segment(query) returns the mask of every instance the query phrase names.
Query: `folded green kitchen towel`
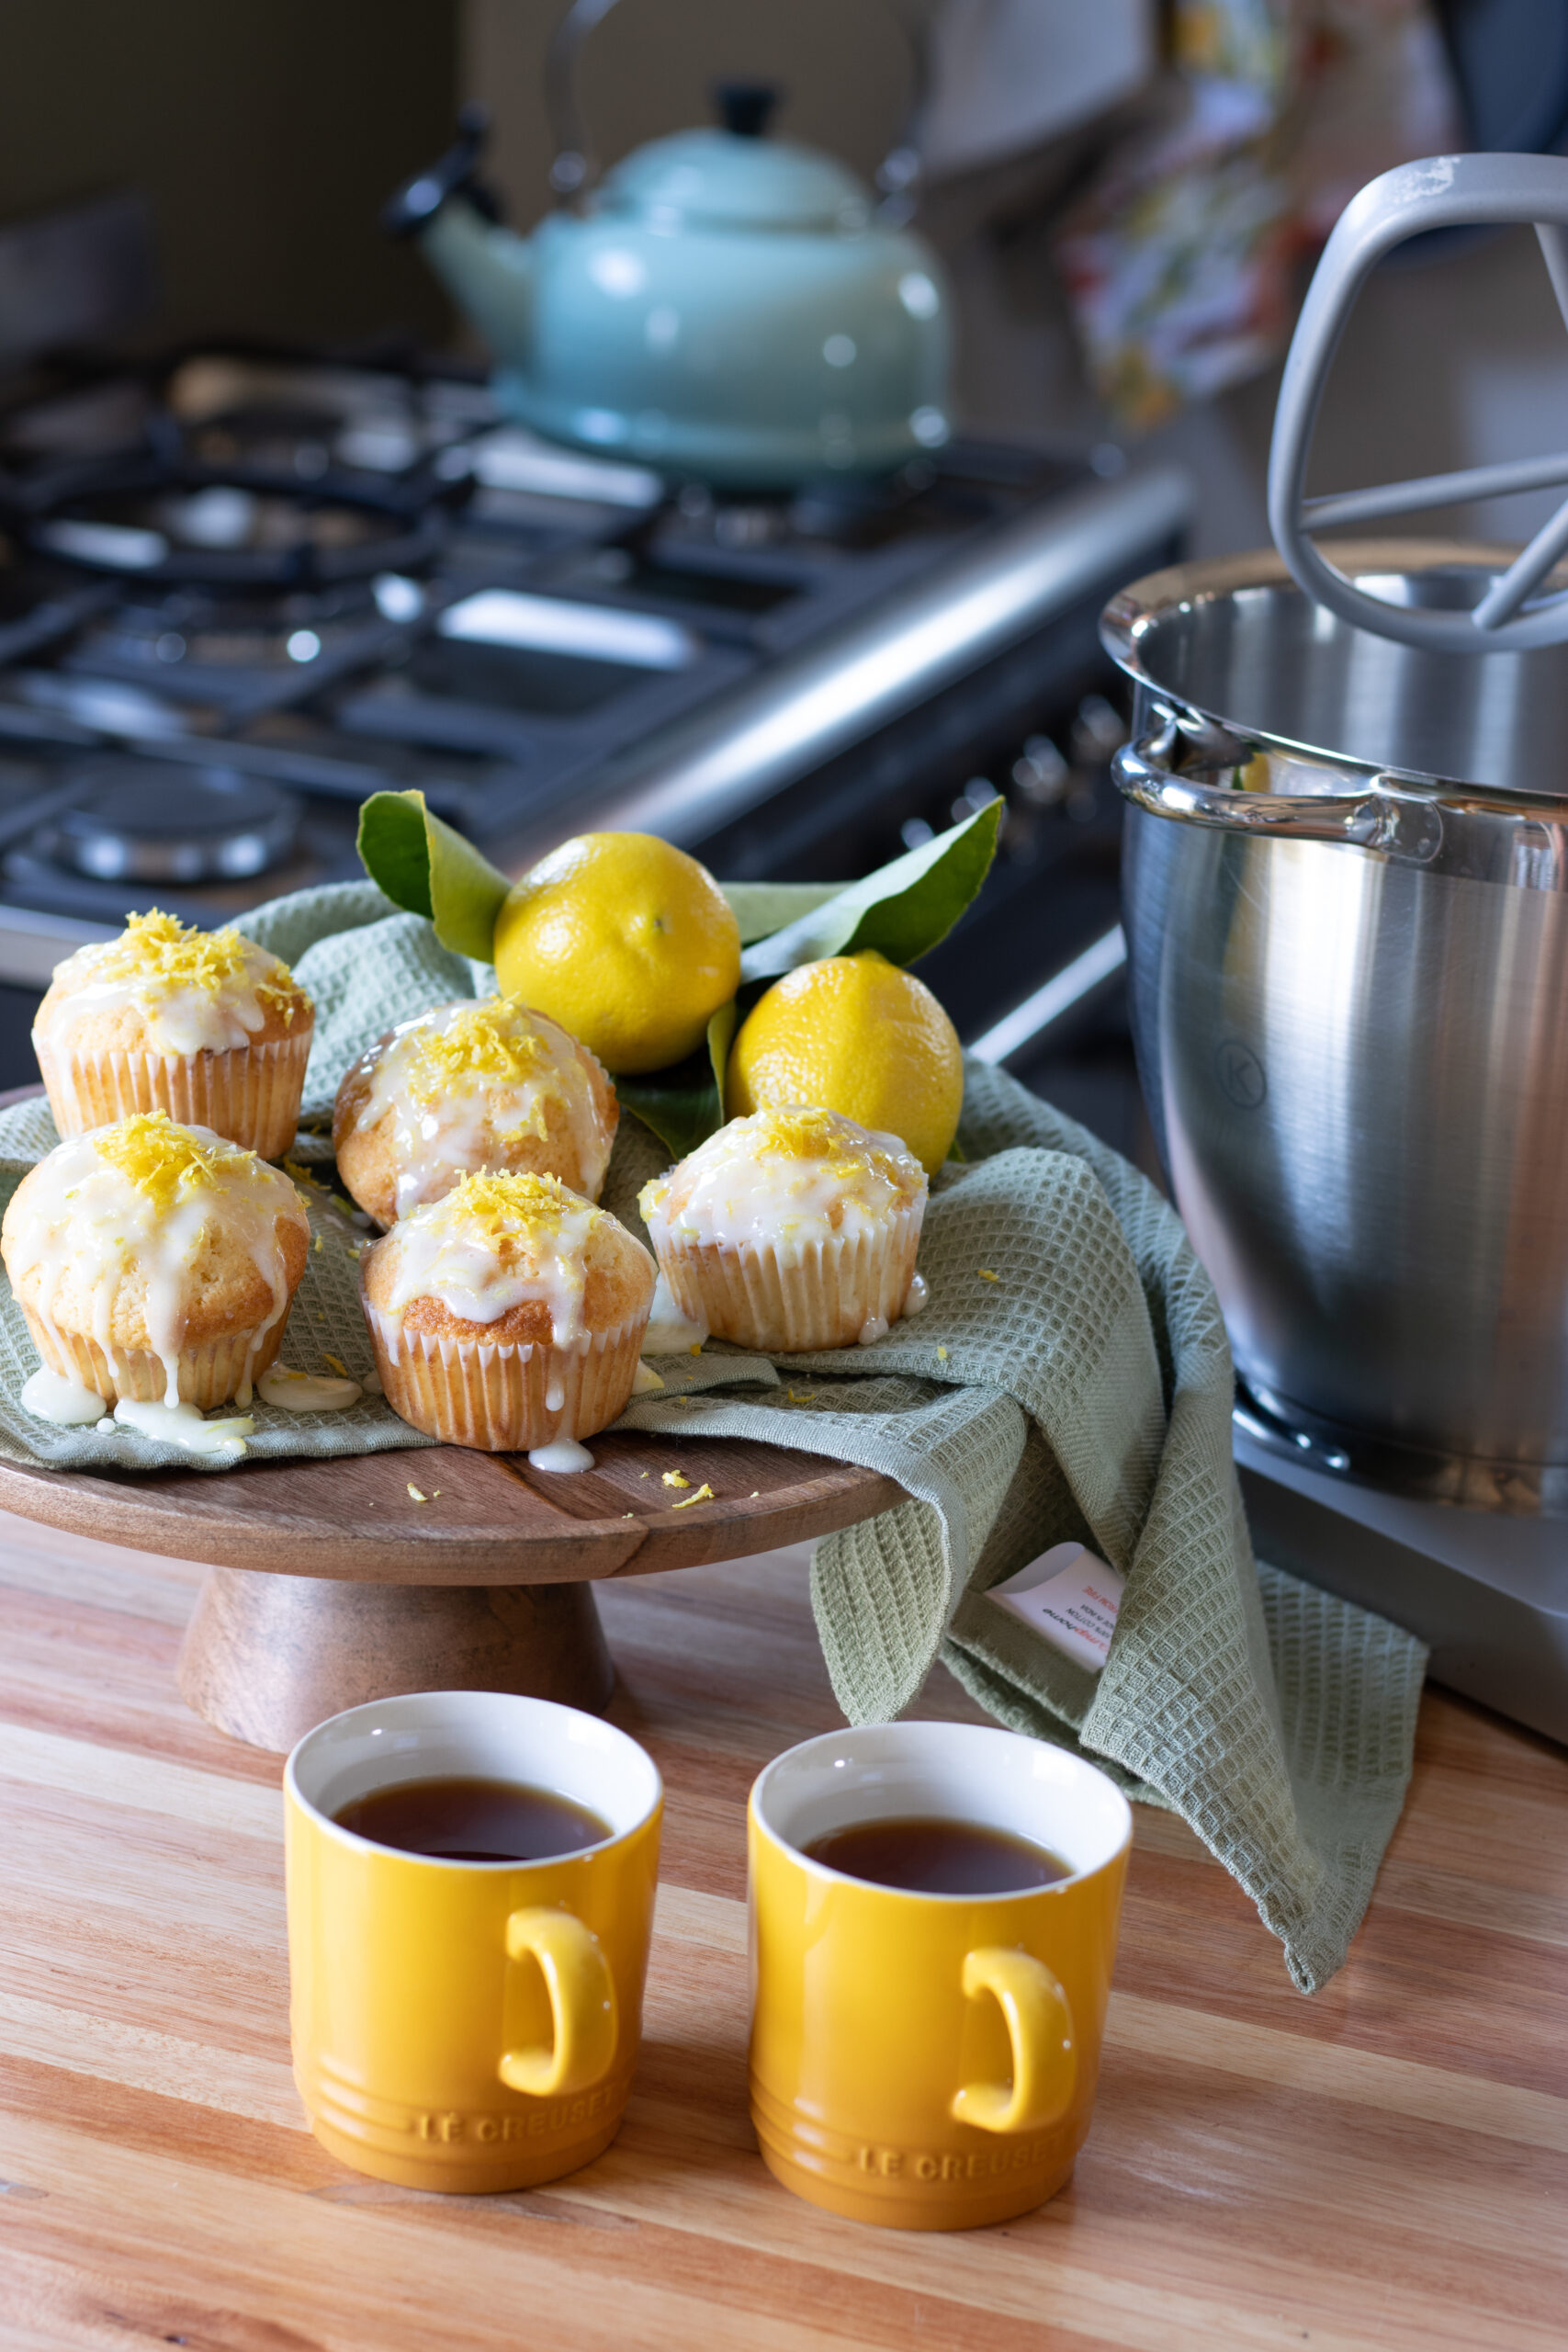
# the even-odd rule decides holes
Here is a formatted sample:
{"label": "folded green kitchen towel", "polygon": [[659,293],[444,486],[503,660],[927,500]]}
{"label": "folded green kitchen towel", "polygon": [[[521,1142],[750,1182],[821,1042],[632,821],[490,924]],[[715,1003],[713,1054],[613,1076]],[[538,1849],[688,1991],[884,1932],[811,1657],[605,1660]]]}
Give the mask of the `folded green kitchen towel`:
{"label": "folded green kitchen towel", "polygon": [[[771,1439],[885,1471],[916,1499],[817,1546],[812,1599],[837,1697],[852,1721],[890,1718],[911,1702],[938,1654],[989,1713],[1010,1726],[1073,1747],[1109,1768],[1132,1794],[1175,1808],[1249,1892],[1303,1991],[1316,1990],[1343,1962],[1404,1798],[1427,1653],[1410,1634],[1253,1559],[1231,1453],[1232,1367],[1217,1298],[1175,1212],[1128,1162],[1001,1073],[969,1062],[960,1139],[967,1165],[949,1165],[933,1188],[919,1259],[931,1303],[874,1348],[790,1358],[784,1385],[739,1396],[637,1400],[625,1418],[634,1425]],[[1093,1673],[987,1596],[1050,1546],[1077,1539],[1128,1579],[1106,1663]]]}
{"label": "folded green kitchen towel", "polygon": [[[1173,1211],[1131,1165],[1000,1073],[970,1063],[960,1137],[967,1164],[948,1166],[934,1186],[919,1257],[931,1303],[872,1347],[768,1363],[710,1345],[699,1359],[671,1359],[668,1392],[634,1401],[625,1426],[761,1439],[884,1470],[912,1500],[818,1545],[811,1580],[818,1622],[838,1698],[852,1720],[886,1719],[910,1703],[938,1655],[998,1720],[1093,1756],[1135,1796],[1174,1807],[1253,1896],[1303,1990],[1315,1990],[1340,1964],[1363,1912],[1408,1780],[1425,1651],[1399,1629],[1252,1560],[1230,1451],[1231,1364],[1215,1295]],[[427,921],[398,912],[367,884],[299,893],[249,917],[246,933],[290,960],[318,1007],[304,1116],[323,1130],[342,1070],[368,1039],[430,1003],[493,988],[493,973],[439,948]],[[987,1597],[990,1588],[1068,1538],[1086,1543],[1128,1579],[1106,1664],[1091,1673]],[[637,1190],[668,1158],[646,1126],[623,1118],[604,1202],[640,1235]],[[365,1450],[347,1415],[310,1438],[309,1451]],[[265,1450],[307,1450],[299,1432],[279,1431]],[[0,1392],[0,1452],[14,1442]]]}

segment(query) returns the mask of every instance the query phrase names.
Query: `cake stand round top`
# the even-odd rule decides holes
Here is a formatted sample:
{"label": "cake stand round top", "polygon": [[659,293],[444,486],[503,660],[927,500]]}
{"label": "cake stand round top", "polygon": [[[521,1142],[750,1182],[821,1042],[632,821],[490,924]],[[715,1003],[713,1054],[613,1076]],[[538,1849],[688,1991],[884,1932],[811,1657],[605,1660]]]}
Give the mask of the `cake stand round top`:
{"label": "cake stand round top", "polygon": [[245,1464],[228,1471],[66,1472],[0,1462],[0,1508],[80,1535],[213,1565],[322,1578],[415,1585],[545,1585],[674,1569],[773,1548],[849,1526],[907,1499],[902,1488],[880,1474],[761,1442],[626,1433],[596,1436],[593,1470],[563,1476],[536,1472],[524,1456],[492,1455],[446,1445],[345,1457]]}

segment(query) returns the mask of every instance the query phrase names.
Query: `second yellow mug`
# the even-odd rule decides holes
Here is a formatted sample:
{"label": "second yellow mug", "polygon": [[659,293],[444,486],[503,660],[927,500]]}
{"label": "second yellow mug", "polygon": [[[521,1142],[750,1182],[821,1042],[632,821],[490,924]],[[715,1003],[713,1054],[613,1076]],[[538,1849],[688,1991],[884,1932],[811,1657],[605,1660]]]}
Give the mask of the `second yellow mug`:
{"label": "second yellow mug", "polygon": [[[802,2198],[847,2217],[908,2228],[949,2229],[1000,2222],[1033,2209],[1066,2184],[1090,2122],[1131,1832],[1129,1805],[1106,1775],[1060,1748],[996,1728],[902,1722],[829,1734],[784,1753],[754,1783],[749,1819],[753,1997],[750,2066],[751,2113],[765,2163]],[[1069,1875],[1029,1891],[956,1895],[912,1892],[845,1875],[803,1849],[854,1824],[935,1818],[1021,1837],[1059,1857]]]}
{"label": "second yellow mug", "polygon": [[[539,1700],[492,1692],[451,1690],[394,1698],[346,1711],[310,1732],[290,1756],[284,1782],[294,2074],[316,2135],[340,2160],[378,2177],[414,2188],[470,2193],[516,2188],[556,2178],[592,2160],[613,2138],[624,2113],[638,2049],[641,2003],[652,1922],[662,1799],[659,1771],[637,1742],[596,1718]],[[465,1778],[510,1781],[556,1792],[599,1816],[609,1835],[582,1850],[530,1862],[449,1860],[392,1849],[351,1832],[335,1817],[356,1800],[401,1782]]]}

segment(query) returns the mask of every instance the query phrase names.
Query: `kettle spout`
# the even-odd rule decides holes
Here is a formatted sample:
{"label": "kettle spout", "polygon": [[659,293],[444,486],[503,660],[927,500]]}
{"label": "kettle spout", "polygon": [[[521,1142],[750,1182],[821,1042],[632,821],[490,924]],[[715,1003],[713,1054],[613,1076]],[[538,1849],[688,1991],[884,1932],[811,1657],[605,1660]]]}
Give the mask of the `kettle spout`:
{"label": "kettle spout", "polygon": [[522,376],[528,373],[533,303],[533,257],[528,241],[483,219],[463,196],[455,193],[441,205],[417,236],[420,249],[491,348],[497,364]]}

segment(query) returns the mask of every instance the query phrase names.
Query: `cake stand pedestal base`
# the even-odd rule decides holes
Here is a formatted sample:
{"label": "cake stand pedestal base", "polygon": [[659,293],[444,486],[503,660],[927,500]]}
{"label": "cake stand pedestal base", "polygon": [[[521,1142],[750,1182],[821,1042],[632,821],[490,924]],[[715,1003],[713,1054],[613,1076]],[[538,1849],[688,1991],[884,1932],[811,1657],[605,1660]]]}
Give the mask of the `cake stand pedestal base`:
{"label": "cake stand pedestal base", "polygon": [[431,1689],[506,1690],[598,1712],[609,1702],[615,1677],[589,1583],[529,1586],[394,1586],[254,1573],[220,1566],[208,1571],[177,1663],[178,1688],[191,1709],[231,1736],[267,1749],[285,1750],[330,1714],[369,1701]]}

